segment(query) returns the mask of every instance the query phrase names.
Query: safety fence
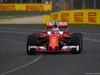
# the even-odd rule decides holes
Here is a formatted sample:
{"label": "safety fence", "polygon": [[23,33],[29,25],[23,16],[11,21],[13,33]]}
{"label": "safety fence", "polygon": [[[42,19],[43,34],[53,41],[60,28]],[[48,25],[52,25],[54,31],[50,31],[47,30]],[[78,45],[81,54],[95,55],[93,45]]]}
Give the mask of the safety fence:
{"label": "safety fence", "polygon": [[50,4],[0,4],[0,11],[52,11],[52,5]]}
{"label": "safety fence", "polygon": [[53,10],[54,12],[66,10],[76,10],[89,9],[100,9],[100,0],[52,0],[53,2],[51,3],[53,3],[52,7],[53,5]]}
{"label": "safety fence", "polygon": [[[100,24],[100,10],[69,10],[67,11],[63,11],[51,13],[50,15],[44,15],[43,18],[44,16],[43,23],[46,24],[46,22],[58,21],[62,22],[66,22],[74,24],[79,24],[77,23],[82,24],[80,23],[84,24],[82,23],[89,24]],[[48,18],[50,19],[47,19]]]}

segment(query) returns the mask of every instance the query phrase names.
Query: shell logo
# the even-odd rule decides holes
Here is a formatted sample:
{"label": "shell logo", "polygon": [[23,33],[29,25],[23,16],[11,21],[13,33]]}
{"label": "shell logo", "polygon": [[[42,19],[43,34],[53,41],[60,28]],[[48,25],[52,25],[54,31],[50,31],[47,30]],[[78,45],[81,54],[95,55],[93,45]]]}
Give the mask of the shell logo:
{"label": "shell logo", "polygon": [[56,41],[56,39],[51,39],[52,41]]}

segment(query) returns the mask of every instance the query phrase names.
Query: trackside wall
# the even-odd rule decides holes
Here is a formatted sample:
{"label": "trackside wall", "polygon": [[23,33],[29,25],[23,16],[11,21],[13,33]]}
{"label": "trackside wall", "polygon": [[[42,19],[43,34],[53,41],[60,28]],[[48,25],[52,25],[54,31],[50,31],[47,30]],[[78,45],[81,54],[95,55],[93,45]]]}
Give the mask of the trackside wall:
{"label": "trackside wall", "polygon": [[[55,21],[53,20],[57,21],[57,20],[61,22],[66,22],[76,24],[80,23],[78,24],[100,24],[100,10],[69,10],[67,11],[63,11],[52,13],[50,14],[51,18],[50,22],[51,21]],[[55,16],[55,14],[56,14],[56,15]]]}

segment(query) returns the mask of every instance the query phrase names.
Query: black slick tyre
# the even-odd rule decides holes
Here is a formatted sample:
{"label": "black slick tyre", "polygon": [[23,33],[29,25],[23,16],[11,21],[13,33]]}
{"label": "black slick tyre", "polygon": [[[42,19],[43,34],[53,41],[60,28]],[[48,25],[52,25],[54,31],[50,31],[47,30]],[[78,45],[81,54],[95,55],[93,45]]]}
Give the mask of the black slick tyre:
{"label": "black slick tyre", "polygon": [[82,49],[82,43],[81,36],[78,34],[73,34],[71,38],[71,45],[78,46],[79,46],[79,50],[77,51],[76,49],[72,49],[72,54],[77,54],[81,53]]}
{"label": "black slick tyre", "polygon": [[26,51],[28,55],[36,54],[36,50],[35,52],[36,49],[35,48],[29,49],[29,46],[38,46],[37,39],[35,35],[36,34],[31,34],[33,35],[29,35],[27,39],[27,42]]}
{"label": "black slick tyre", "polygon": [[72,34],[79,35],[80,36],[81,44],[81,50],[83,50],[83,38],[82,33],[74,33]]}

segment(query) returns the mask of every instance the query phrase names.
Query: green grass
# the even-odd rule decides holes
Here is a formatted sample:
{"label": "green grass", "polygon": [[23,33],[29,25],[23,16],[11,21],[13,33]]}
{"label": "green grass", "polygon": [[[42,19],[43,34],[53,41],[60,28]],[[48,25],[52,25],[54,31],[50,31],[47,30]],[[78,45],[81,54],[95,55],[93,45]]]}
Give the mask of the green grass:
{"label": "green grass", "polygon": [[[100,27],[100,24],[69,24],[69,27]],[[0,26],[46,26],[46,24],[0,24]]]}
{"label": "green grass", "polygon": [[19,18],[30,17],[35,17],[33,16],[8,16],[4,17],[0,17],[0,20],[7,19]]}
{"label": "green grass", "polygon": [[69,24],[69,26],[74,27],[100,27],[100,24]]}
{"label": "green grass", "polygon": [[8,16],[6,17],[0,17],[0,20],[7,19],[19,18],[23,18],[21,17],[15,16],[17,17],[12,16]]}
{"label": "green grass", "polygon": [[46,24],[0,24],[0,26],[46,26]]}
{"label": "green grass", "polygon": [[29,15],[26,13],[0,13],[0,15],[8,16],[9,15],[13,16],[16,15]]}

